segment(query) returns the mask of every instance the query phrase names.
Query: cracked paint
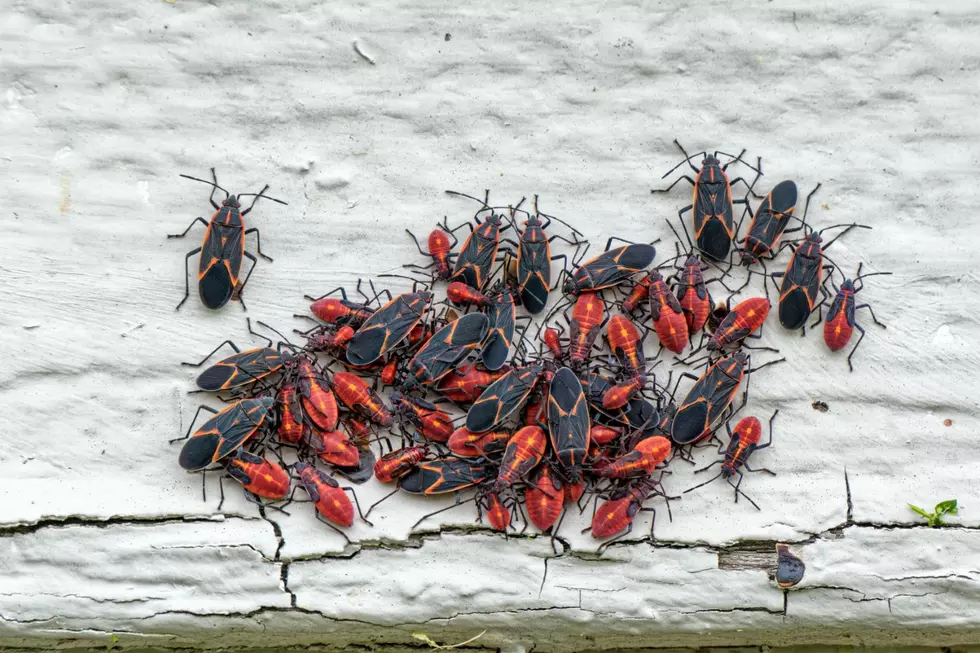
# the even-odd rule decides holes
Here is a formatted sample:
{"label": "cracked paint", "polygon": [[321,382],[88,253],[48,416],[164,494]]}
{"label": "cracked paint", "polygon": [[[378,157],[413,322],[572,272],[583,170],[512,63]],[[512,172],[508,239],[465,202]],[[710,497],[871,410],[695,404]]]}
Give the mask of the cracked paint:
{"label": "cracked paint", "polygon": [[[350,647],[379,651],[423,648],[411,633],[422,630],[438,642],[459,642],[488,631],[466,648],[529,652],[674,647],[979,643],[980,510],[976,358],[975,153],[975,3],[826,3],[808,9],[752,0],[735,13],[687,2],[553,7],[538,13],[505,1],[444,20],[445,6],[428,0],[369,9],[338,3],[292,10],[261,3],[144,3],[120,9],[106,0],[70,4],[41,0],[0,8],[8,112],[0,112],[4,133],[4,253],[0,291],[0,395],[6,436],[0,463],[0,647],[104,649],[115,634],[119,648]],[[824,183],[807,219],[820,226],[858,220],[875,228],[835,243],[832,258],[848,273],[858,266],[897,273],[870,280],[865,296],[888,330],[871,326],[850,374],[842,355],[826,352],[818,329],[803,338],[768,324],[763,339],[789,359],[754,378],[746,411],[762,416],[779,407],[773,447],[757,454],[778,476],[749,475],[742,487],[763,509],[758,512],[719,482],[658,508],[656,542],[641,541],[650,517],[644,513],[631,537],[597,557],[585,515],[569,514],[558,536],[489,534],[466,506],[439,515],[414,534],[410,523],[454,500],[396,496],[350,530],[351,545],[316,521],[311,506],[297,501],[285,514],[258,510],[227,480],[224,514],[217,513],[218,480],[182,473],[169,440],[182,434],[202,395],[187,395],[196,372],[181,366],[226,338],[251,346],[239,307],[209,313],[192,300],[177,314],[186,246],[163,237],[209,209],[205,194],[177,178],[215,167],[238,193],[269,185],[290,207],[257,207],[250,219],[276,263],[261,262],[247,292],[249,315],[290,332],[303,296],[420,262],[405,227],[422,233],[445,215],[452,223],[470,214],[442,191],[490,189],[506,202],[534,193],[598,245],[613,234],[633,239],[659,238],[687,195],[650,196],[658,176],[675,163],[674,137],[693,149],[743,147],[766,160],[761,191],[788,177],[805,189]],[[803,583],[786,592],[773,583],[776,541],[791,544],[808,565]],[[964,508],[947,529],[931,530],[905,506],[957,497]],[[677,462],[666,482],[671,494],[693,486],[715,452],[697,451],[697,468]],[[368,66],[349,48],[354,39],[385,55]],[[357,488],[362,502],[372,503],[388,490],[372,482]]]}

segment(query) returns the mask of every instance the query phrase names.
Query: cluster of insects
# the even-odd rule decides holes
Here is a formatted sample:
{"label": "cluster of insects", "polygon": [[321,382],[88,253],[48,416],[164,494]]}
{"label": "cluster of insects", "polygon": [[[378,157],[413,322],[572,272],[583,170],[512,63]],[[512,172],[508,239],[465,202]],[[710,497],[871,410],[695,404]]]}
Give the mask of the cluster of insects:
{"label": "cluster of insects", "polygon": [[[434,514],[471,502],[494,530],[535,528],[555,536],[567,511],[592,509],[591,533],[607,545],[631,532],[635,516],[655,497],[672,500],[661,481],[674,460],[693,462],[694,450],[717,440],[719,458],[696,472],[718,468],[718,474],[685,493],[720,478],[758,509],[740,487],[746,472],[774,473],[748,464],[753,453],[770,446],[776,411],[765,422],[752,415],[734,421],[747,403],[750,375],[784,360],[773,347],[754,345],[770,312],[769,282],[778,287],[777,314],[782,328],[804,332],[815,311],[818,324],[829,301],[823,336],[831,351],[846,347],[857,324],[855,295],[872,272],[834,283],[835,265],[824,252],[839,237],[862,224],[833,225],[817,232],[805,222],[812,191],[799,218],[797,184],[784,180],[763,197],[754,192],[762,172],[744,161],[740,155],[704,153],[700,169],[684,151],[685,163],[697,174],[678,178],[693,185],[693,201],[677,213],[685,237],[668,221],[676,241],[670,256],[655,266],[657,244],[610,238],[600,254],[587,259],[589,244],[571,224],[538,210],[538,198],[500,206],[462,193],[446,192],[480,204],[471,218],[452,228],[446,219],[429,234],[425,247],[408,231],[427,263],[407,263],[406,275],[379,275],[411,280],[411,291],[396,295],[361,280],[350,296],[344,287],[309,299],[313,325],[296,345],[270,326],[258,323],[279,339],[245,351],[226,340],[195,366],[202,367],[223,346],[236,353],[206,367],[197,379],[198,391],[216,392],[229,404],[204,422],[188,429],[178,463],[189,472],[216,469],[242,483],[250,500],[282,510],[301,488],[313,504],[318,518],[336,529],[352,526],[356,512],[364,522],[384,499],[362,511],[353,486],[371,480],[394,485],[391,494],[456,495],[456,504],[421,517],[415,527]],[[203,303],[214,309],[241,295],[240,268],[246,231],[238,198],[228,195],[220,207],[213,201],[217,180],[212,170],[212,204],[216,207],[203,244],[198,285]],[[731,297],[744,290],[756,274],[764,278],[765,296],[715,302],[709,288],[723,287]],[[792,250],[784,272],[769,272],[766,265],[786,249]],[[727,178],[733,163],[754,171],[753,181]],[[738,289],[728,286],[737,265],[749,268],[745,282]],[[821,233],[842,227],[835,238],[824,244]],[[743,183],[746,195],[735,200],[732,187]],[[572,252],[553,255],[556,240]],[[436,300],[436,288],[445,285],[445,299]],[[762,351],[772,360],[753,364]],[[802,230],[799,241],[782,237]],[[762,199],[753,212],[749,197]]]}

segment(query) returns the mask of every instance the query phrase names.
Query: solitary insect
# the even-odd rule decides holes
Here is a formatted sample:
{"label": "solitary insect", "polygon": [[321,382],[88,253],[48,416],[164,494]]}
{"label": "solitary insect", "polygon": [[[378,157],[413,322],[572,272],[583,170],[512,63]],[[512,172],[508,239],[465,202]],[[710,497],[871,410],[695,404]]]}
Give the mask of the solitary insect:
{"label": "solitary insect", "polygon": [[[265,186],[259,193],[232,195],[217,183],[215,169],[211,168],[213,182],[185,175],[179,176],[213,186],[209,200],[215,211],[209,222],[198,216],[181,234],[170,234],[167,238],[183,238],[198,221],[207,227],[201,246],[187,253],[185,260],[185,295],[176,308],[180,308],[189,296],[189,259],[194,255],[200,253],[198,276],[199,293],[203,304],[209,309],[220,309],[235,295],[242,304],[241,294],[257,262],[254,255],[245,250],[245,235],[255,232],[257,253],[267,260],[273,261],[261,251],[260,236],[257,228],[245,229],[243,217],[250,212],[260,197],[285,205],[283,201],[264,195],[269,186]],[[243,281],[239,280],[243,255],[254,263]],[[243,196],[255,196],[252,204],[242,211],[239,200]],[[214,194],[219,189],[227,195],[220,206],[214,201]]]}
{"label": "solitary insect", "polygon": [[776,581],[780,588],[787,589],[796,585],[802,580],[805,573],[805,565],[801,559],[791,551],[786,544],[778,543],[776,546],[778,558],[778,565],[776,575]]}
{"label": "solitary insect", "polygon": [[[733,204],[747,205],[747,199],[732,200],[731,186],[740,181],[751,189],[753,187],[740,177],[729,181],[726,172],[731,163],[741,162],[749,167],[741,158],[745,150],[722,167],[718,158],[719,154],[732,157],[726,153],[717,151],[712,155],[702,151],[693,156],[705,155],[700,169],[694,166],[684,149],[675,138],[674,143],[685,156],[685,160],[666,173],[664,178],[686,162],[696,174],[696,180],[686,175],[679,178],[666,189],[654,190],[650,192],[668,192],[682,180],[686,180],[694,186],[692,203],[677,212],[686,233],[688,231],[683,214],[693,210],[694,242],[705,255],[717,261],[724,261],[728,256],[735,233]],[[756,179],[762,174],[759,168],[751,168],[758,173]]]}
{"label": "solitary insect", "polygon": [[824,328],[824,339],[830,351],[838,351],[847,345],[855,328],[860,331],[861,335],[847,358],[849,369],[853,372],[852,358],[865,335],[865,330],[855,320],[856,309],[867,308],[875,324],[885,328],[884,324],[878,321],[869,304],[855,305],[855,294],[863,289],[863,279],[870,276],[891,274],[891,272],[878,272],[861,275],[861,268],[863,264],[859,264],[855,280],[845,279],[840,288],[835,288],[837,294],[828,312]]}

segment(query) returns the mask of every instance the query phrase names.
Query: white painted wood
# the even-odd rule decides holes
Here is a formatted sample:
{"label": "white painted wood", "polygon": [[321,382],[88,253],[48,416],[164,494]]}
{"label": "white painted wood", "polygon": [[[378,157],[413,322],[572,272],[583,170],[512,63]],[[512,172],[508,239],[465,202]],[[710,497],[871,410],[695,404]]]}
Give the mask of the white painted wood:
{"label": "white painted wood", "polygon": [[[416,644],[415,631],[449,644],[488,631],[475,645],[544,651],[616,646],[977,643],[975,530],[978,526],[975,271],[978,53],[976,3],[803,2],[685,3],[534,6],[511,2],[457,9],[435,2],[356,4],[242,2],[70,3],[42,0],[0,7],[0,220],[5,248],[0,269],[0,401],[4,442],[0,455],[0,646],[103,646],[116,634],[124,646]],[[442,193],[447,187],[475,193],[488,186],[502,202],[540,192],[542,208],[574,223],[598,244],[610,235],[663,240],[659,261],[673,249],[664,221],[686,202],[687,190],[653,197],[660,175],[677,161],[674,136],[690,148],[747,149],[765,161],[764,189],[792,177],[804,192],[823,182],[809,215],[818,226],[859,220],[875,230],[848,234],[829,253],[850,273],[859,263],[896,274],[870,279],[864,295],[888,330],[870,324],[853,372],[812,333],[803,339],[769,322],[764,339],[789,359],[754,378],[749,409],[763,419],[779,407],[774,446],[754,460],[779,476],[749,478],[743,487],[764,508],[757,512],[719,483],[672,503],[672,523],[659,510],[658,543],[614,547],[598,562],[583,517],[564,524],[557,558],[547,538],[508,538],[458,531],[475,516],[466,506],[425,523],[428,535],[409,535],[412,521],[448,503],[399,496],[350,529],[351,547],[300,506],[264,522],[236,490],[218,514],[216,478],[202,503],[199,477],[182,473],[168,440],[182,434],[200,397],[187,395],[195,372],[178,364],[202,356],[226,336],[250,344],[238,305],[209,313],[193,295],[181,311],[183,256],[202,236],[166,240],[208,209],[205,186],[178,178],[217,166],[221,182],[237,192],[255,192],[265,182],[289,207],[262,202],[249,217],[275,263],[261,261],[245,292],[250,316],[291,330],[303,296],[421,261],[403,228],[423,234],[439,219],[462,220],[474,207]],[[793,541],[808,565],[806,580],[785,600],[752,550]],[[951,530],[928,531],[905,505],[957,498],[964,507]],[[701,478],[677,464],[667,488],[678,493]],[[358,493],[369,504],[387,490],[371,482]],[[650,524],[643,515],[632,538],[637,543]]]}

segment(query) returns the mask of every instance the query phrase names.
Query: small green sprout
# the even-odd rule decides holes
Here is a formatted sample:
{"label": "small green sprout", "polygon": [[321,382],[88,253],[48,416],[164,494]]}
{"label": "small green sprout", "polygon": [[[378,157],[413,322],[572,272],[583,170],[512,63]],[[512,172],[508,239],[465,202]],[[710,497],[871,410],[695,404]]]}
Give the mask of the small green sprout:
{"label": "small green sprout", "polygon": [[915,512],[928,520],[929,527],[936,528],[943,526],[944,524],[942,520],[944,515],[948,514],[955,515],[958,513],[958,504],[956,499],[939,502],[934,508],[934,512],[930,513],[919,507],[908,503],[909,508]]}
{"label": "small green sprout", "polygon": [[110,638],[110,643],[106,647],[106,651],[112,651],[116,646],[119,640],[118,635],[112,634]]}

